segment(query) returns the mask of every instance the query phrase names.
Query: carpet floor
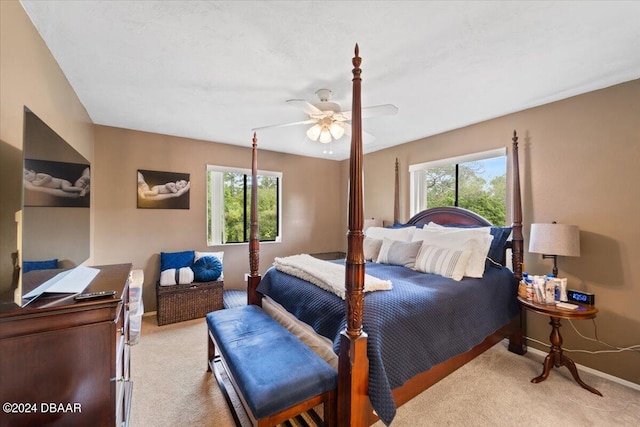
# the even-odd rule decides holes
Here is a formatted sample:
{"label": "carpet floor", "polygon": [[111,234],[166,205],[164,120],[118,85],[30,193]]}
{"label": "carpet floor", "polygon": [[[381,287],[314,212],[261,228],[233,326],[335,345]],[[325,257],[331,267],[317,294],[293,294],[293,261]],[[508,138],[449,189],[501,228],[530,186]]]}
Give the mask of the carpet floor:
{"label": "carpet floor", "polygon": [[[500,343],[398,409],[392,426],[402,427],[433,426],[491,426],[496,427],[561,425],[566,427],[607,426],[640,426],[640,391],[585,372],[579,372],[583,381],[599,390],[604,396],[600,397],[583,389],[575,382],[566,368],[553,369],[547,380],[538,384],[531,383],[530,379],[539,375],[542,369],[542,356],[530,352],[523,357],[507,352],[504,343]],[[144,316],[142,322],[140,342],[131,348],[133,391],[131,421],[131,427],[197,426],[233,427],[234,422],[214,375],[207,371],[207,330],[204,318],[158,327],[155,316]],[[375,427],[384,427],[379,421]]]}

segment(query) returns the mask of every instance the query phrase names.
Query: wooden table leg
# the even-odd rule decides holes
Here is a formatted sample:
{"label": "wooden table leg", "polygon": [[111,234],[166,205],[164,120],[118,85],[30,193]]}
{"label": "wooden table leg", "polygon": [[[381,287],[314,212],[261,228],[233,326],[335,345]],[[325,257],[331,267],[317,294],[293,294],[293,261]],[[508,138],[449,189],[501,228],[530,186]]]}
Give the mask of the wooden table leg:
{"label": "wooden table leg", "polygon": [[549,353],[545,358],[543,365],[543,371],[541,375],[531,380],[534,383],[539,383],[545,380],[548,376],[553,366],[559,367],[564,366],[568,368],[576,382],[584,388],[595,394],[602,396],[602,394],[596,389],[583,382],[580,378],[574,362],[568,357],[563,354],[562,349],[563,340],[560,331],[560,318],[550,316],[551,320],[549,324],[553,327],[550,336],[550,341],[552,345]]}
{"label": "wooden table leg", "polygon": [[562,354],[562,359],[560,363],[561,366],[566,366],[570,371],[575,381],[583,387],[591,392],[600,396],[603,396],[598,390],[588,385],[581,380],[579,376],[574,362],[569,358],[563,355]]}

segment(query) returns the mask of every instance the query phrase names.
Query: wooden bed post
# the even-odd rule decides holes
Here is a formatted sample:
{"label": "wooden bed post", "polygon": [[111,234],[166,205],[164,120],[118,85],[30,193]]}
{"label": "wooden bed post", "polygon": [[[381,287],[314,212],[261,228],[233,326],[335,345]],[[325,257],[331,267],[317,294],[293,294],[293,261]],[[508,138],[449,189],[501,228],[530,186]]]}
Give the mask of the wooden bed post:
{"label": "wooden bed post", "polygon": [[513,202],[513,223],[512,228],[513,232],[512,241],[512,265],[515,277],[518,283],[522,278],[523,252],[522,214],[522,210],[520,186],[518,148],[518,139],[515,129],[512,137],[513,145],[512,155],[513,163]]}
{"label": "wooden bed post", "polygon": [[395,160],[395,176],[394,199],[394,225],[399,224],[399,212],[400,208],[399,203],[399,162],[397,157]]}
{"label": "wooden bed post", "polygon": [[365,264],[363,249],[363,167],[361,108],[361,75],[359,49],[356,43],[353,61],[352,136],[350,158],[348,232],[347,237],[348,241],[345,278],[347,327],[341,334],[339,357],[339,366],[337,414],[339,426],[363,426],[368,425],[367,417],[370,406],[368,399],[368,382],[367,335],[362,330],[362,323],[364,300],[364,286]]}
{"label": "wooden bed post", "polygon": [[257,139],[255,131],[252,142],[252,171],[251,184],[252,188],[251,193],[250,231],[249,251],[250,273],[247,283],[247,300],[248,304],[261,306],[262,295],[257,291],[257,287],[261,281],[261,277],[259,273],[259,247],[258,224],[258,204],[257,161]]}
{"label": "wooden bed post", "polygon": [[[512,151],[513,167],[513,201],[512,244],[512,267],[514,272],[516,289],[522,277],[524,240],[522,230],[522,209],[520,185],[519,160],[518,153],[518,139],[516,131],[514,130],[512,139],[513,143]],[[525,317],[521,311],[520,318],[520,327],[513,333],[509,336],[509,350],[514,353],[522,355],[526,353],[527,349],[524,340],[524,331],[526,327]]]}

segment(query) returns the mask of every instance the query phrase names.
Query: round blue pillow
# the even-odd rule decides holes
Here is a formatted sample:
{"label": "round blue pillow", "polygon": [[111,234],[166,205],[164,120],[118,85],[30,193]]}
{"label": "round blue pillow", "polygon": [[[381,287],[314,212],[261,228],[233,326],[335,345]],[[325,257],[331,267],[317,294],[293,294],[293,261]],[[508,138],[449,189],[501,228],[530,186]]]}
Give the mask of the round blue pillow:
{"label": "round blue pillow", "polygon": [[218,258],[211,256],[206,256],[198,259],[191,267],[194,273],[194,280],[198,282],[206,282],[213,281],[217,280],[220,276],[222,271],[222,264]]}

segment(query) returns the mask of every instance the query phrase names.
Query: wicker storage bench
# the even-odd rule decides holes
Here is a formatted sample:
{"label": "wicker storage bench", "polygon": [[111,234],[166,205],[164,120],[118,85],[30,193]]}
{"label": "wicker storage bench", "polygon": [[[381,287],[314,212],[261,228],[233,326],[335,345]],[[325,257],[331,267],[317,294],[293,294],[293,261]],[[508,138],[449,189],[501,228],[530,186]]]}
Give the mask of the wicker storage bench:
{"label": "wicker storage bench", "polygon": [[223,281],[214,281],[210,282],[196,282],[185,284],[162,286],[156,283],[157,307],[157,321],[159,326],[167,324],[200,318],[204,318],[207,313],[223,308]]}

